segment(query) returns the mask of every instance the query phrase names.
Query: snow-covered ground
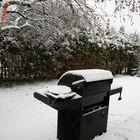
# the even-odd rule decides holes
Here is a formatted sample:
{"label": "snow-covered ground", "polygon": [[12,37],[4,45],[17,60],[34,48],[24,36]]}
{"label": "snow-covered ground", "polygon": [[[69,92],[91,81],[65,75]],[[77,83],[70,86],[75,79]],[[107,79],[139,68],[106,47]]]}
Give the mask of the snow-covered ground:
{"label": "snow-covered ground", "polygon": [[[0,140],[57,140],[56,136],[57,134],[57,111],[42,103],[33,97],[33,93],[37,90],[43,88],[47,85],[54,85],[58,81],[51,81],[49,82],[42,82],[38,83],[21,85],[5,88],[0,87]],[[93,140],[140,140],[140,78],[138,77],[125,76],[121,76],[114,79],[114,83],[122,84],[123,88],[123,99],[120,101],[117,100],[120,95],[115,95],[111,96],[108,123],[108,127],[107,132],[100,136],[98,136]]]}

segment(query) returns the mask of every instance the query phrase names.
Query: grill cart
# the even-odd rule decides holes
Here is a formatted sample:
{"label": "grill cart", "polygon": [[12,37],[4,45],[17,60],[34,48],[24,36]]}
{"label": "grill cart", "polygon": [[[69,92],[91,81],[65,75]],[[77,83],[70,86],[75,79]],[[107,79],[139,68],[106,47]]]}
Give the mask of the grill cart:
{"label": "grill cart", "polygon": [[[113,79],[112,73],[110,71],[104,70],[94,69],[91,69],[87,70],[75,70],[69,71],[63,74],[58,81],[58,85],[48,87],[43,90],[34,93],[34,97],[41,101],[57,110],[58,110],[57,138],[60,140],[92,140],[95,136],[100,135],[107,130],[108,111],[109,107],[109,103],[110,95],[113,95],[117,93],[121,93],[122,89],[122,87],[120,86],[111,90],[111,86]],[[118,98],[121,99],[121,96]]]}

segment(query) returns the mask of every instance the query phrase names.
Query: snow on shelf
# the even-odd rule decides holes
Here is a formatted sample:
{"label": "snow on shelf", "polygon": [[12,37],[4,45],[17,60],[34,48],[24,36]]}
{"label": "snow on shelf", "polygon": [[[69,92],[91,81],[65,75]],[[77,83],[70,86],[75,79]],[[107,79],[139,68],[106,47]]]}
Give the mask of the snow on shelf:
{"label": "snow on shelf", "polygon": [[122,85],[112,83],[111,86],[111,90],[122,88]]}
{"label": "snow on shelf", "polygon": [[50,86],[49,85],[47,89],[48,91],[49,92],[50,92],[54,94],[58,94],[56,95],[61,94],[67,94],[72,92],[70,87],[66,86],[54,85]]}

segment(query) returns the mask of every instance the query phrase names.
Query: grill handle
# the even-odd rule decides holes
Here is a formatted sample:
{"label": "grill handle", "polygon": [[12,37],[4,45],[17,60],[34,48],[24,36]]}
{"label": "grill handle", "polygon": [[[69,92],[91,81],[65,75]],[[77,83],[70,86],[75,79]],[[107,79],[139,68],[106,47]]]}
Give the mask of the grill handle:
{"label": "grill handle", "polygon": [[71,86],[72,91],[78,93],[83,90],[83,88],[85,80],[83,79],[75,81],[74,81]]}
{"label": "grill handle", "polygon": [[84,83],[85,80],[83,79],[75,81],[72,83],[72,87],[73,85],[77,85],[83,83]]}

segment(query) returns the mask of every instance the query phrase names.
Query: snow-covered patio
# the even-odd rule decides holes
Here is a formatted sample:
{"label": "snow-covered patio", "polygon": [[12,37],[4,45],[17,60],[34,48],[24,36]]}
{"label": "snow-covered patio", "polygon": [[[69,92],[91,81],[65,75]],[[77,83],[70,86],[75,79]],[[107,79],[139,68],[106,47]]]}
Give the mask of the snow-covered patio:
{"label": "snow-covered patio", "polygon": [[[37,100],[33,97],[33,93],[38,89],[44,88],[47,85],[57,84],[57,80],[54,81],[42,82],[31,84],[27,84],[10,87],[4,88],[0,87],[0,139],[3,140],[57,140],[56,136],[57,132],[57,111],[42,103]],[[100,136],[98,136],[93,140],[139,140],[140,138],[140,85],[140,77],[120,76],[116,78],[114,78],[114,83],[120,84],[123,86],[123,90],[122,94],[123,99],[120,101],[117,100],[120,95],[115,95],[111,96],[110,103],[109,115],[108,124],[108,128],[107,132]]]}

